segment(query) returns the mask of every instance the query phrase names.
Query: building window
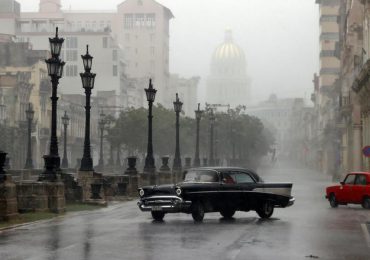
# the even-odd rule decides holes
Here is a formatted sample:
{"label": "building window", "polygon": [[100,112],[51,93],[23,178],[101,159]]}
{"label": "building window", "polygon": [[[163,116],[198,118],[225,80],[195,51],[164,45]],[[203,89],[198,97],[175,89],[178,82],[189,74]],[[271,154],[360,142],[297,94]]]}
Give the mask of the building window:
{"label": "building window", "polygon": [[135,17],[135,27],[139,28],[141,27],[145,27],[145,15],[143,14],[136,14]]}
{"label": "building window", "polygon": [[320,22],[337,22],[338,16],[334,15],[321,15],[320,20]]}
{"label": "building window", "polygon": [[66,40],[66,48],[73,49],[77,49],[78,47],[78,42],[77,37],[67,37]]}
{"label": "building window", "polygon": [[339,33],[337,32],[323,32],[325,33],[321,33],[320,38],[320,40],[337,40],[338,42],[339,38]]}
{"label": "building window", "polygon": [[153,47],[150,47],[150,53],[153,57],[155,54],[155,47],[151,46]]}
{"label": "building window", "polygon": [[66,76],[69,77],[76,77],[77,75],[77,65],[67,65],[66,68]]}
{"label": "building window", "polygon": [[103,37],[103,48],[108,48],[108,37]]}
{"label": "building window", "polygon": [[124,17],[124,28],[127,29],[132,29],[133,27],[133,14],[125,14]]}
{"label": "building window", "polygon": [[66,50],[66,61],[77,61],[77,50]]}
{"label": "building window", "polygon": [[113,76],[117,76],[118,74],[118,70],[117,65],[113,65]]}
{"label": "building window", "polygon": [[155,26],[156,21],[155,20],[155,14],[151,13],[152,14],[147,14],[146,17],[146,26],[149,28],[154,28]]}
{"label": "building window", "polygon": [[117,50],[113,50],[112,53],[112,59],[113,61],[117,61],[118,59],[118,51]]}

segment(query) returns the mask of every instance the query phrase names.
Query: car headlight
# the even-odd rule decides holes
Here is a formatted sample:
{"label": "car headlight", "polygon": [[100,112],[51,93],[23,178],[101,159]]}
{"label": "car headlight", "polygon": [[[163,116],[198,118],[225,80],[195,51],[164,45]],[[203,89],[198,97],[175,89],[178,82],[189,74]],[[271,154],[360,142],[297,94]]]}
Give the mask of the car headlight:
{"label": "car headlight", "polygon": [[176,193],[179,197],[180,196],[182,192],[180,188],[178,188],[176,189]]}
{"label": "car headlight", "polygon": [[141,197],[144,196],[145,193],[143,189],[140,189],[139,192],[139,194]]}

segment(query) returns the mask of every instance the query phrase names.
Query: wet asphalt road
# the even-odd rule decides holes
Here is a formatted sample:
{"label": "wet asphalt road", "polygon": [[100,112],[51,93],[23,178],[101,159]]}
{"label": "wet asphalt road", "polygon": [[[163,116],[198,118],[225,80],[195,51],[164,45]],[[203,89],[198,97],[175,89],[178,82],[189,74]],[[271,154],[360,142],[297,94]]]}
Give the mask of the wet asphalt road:
{"label": "wet asphalt road", "polygon": [[143,213],[138,210],[135,201],[115,204],[98,211],[69,214],[53,220],[24,226],[14,229],[0,232],[0,260],[15,259],[53,260],[60,259],[76,260],[81,259],[107,260],[112,259],[164,260],[171,259],[335,259],[370,259],[369,235],[365,223],[370,220],[370,211],[364,210],[359,206],[341,206],[337,209],[331,209],[324,197],[324,187],[332,182],[329,178],[316,172],[277,164],[274,169],[258,171],[266,181],[292,181],[296,203],[292,207],[284,209],[275,209],[273,217],[269,220],[260,221],[255,212],[238,212],[233,220],[227,221],[222,219],[218,213],[206,213],[204,222],[196,225],[189,214],[167,214],[163,223],[153,222],[149,213]]}

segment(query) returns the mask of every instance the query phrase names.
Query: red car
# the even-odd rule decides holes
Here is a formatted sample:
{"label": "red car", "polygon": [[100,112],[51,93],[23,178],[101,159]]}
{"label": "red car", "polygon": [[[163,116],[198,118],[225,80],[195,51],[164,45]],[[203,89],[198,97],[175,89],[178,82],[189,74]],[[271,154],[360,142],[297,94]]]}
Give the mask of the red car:
{"label": "red car", "polygon": [[344,179],[344,181],[340,182],[340,185],[331,186],[326,188],[326,197],[329,201],[331,207],[335,208],[339,205],[353,204],[361,204],[364,209],[370,209],[370,172],[350,172]]}

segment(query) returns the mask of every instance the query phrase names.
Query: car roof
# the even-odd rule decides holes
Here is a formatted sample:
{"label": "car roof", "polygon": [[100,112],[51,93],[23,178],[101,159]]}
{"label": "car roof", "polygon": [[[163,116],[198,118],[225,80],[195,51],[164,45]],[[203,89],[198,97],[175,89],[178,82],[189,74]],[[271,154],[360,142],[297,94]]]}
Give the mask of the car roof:
{"label": "car roof", "polygon": [[196,169],[213,170],[219,171],[230,170],[241,170],[255,173],[256,172],[250,169],[239,167],[222,166],[217,166],[215,167],[194,167],[189,169],[189,170],[192,169]]}
{"label": "car roof", "polygon": [[220,172],[224,171],[237,170],[244,171],[250,173],[255,179],[258,182],[262,181],[262,178],[253,170],[245,168],[239,167],[233,167],[218,166],[214,167],[196,167],[188,169],[189,170],[212,170]]}
{"label": "car roof", "polygon": [[370,172],[350,172],[347,174],[359,174],[370,175]]}

